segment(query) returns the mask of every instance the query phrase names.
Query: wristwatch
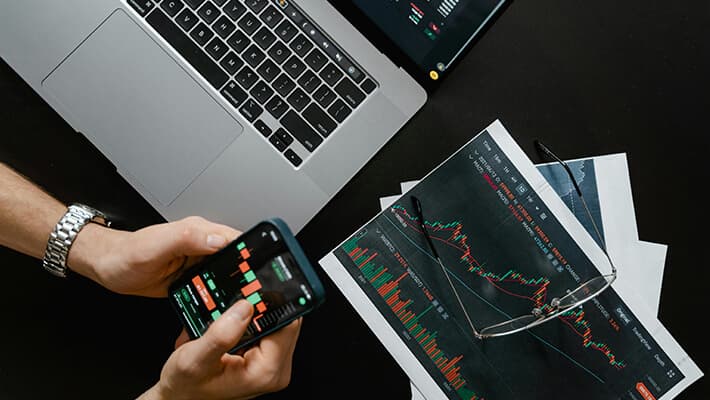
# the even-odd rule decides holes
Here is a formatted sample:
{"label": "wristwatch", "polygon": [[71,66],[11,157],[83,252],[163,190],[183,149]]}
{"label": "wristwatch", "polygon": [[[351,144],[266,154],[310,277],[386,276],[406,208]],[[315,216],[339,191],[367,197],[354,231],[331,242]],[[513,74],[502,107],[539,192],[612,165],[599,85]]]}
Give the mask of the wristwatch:
{"label": "wristwatch", "polygon": [[70,249],[77,235],[84,226],[89,223],[97,223],[104,226],[111,226],[105,214],[91,207],[82,204],[74,203],[68,207],[67,211],[57,224],[50,235],[43,260],[43,267],[49,272],[56,276],[63,278],[67,276],[67,267],[66,263]]}

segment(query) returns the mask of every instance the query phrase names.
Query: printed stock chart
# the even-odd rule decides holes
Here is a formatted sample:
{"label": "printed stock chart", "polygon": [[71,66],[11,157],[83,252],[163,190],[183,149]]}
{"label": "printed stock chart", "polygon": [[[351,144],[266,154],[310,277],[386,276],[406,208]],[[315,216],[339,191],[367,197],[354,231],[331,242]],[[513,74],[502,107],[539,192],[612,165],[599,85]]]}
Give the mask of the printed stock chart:
{"label": "printed stock chart", "polygon": [[564,294],[590,278],[600,274],[538,196],[536,191],[553,190],[548,186],[533,188],[522,176],[488,133],[484,131],[394,204],[380,214],[335,251],[335,255],[442,390],[451,399],[537,399],[558,398],[581,399],[652,399],[660,397],[682,379],[682,375],[612,288],[579,307],[568,311],[554,320],[530,330],[503,337],[480,340],[475,338],[446,277],[427,244],[411,201],[412,194],[420,199],[424,213],[424,223],[474,325],[479,329],[519,316],[529,314],[534,307],[549,309],[551,300]]}

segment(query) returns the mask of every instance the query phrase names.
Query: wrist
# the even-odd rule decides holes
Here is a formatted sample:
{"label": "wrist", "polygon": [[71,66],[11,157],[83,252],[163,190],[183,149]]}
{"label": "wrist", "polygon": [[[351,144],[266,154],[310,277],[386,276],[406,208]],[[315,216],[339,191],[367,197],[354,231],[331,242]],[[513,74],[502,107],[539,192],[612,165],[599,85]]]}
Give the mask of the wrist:
{"label": "wrist", "polygon": [[160,385],[160,381],[152,387],[141,395],[135,400],[167,400],[168,398],[163,394]]}
{"label": "wrist", "polygon": [[87,223],[77,235],[75,240],[68,254],[67,263],[68,268],[81,275],[100,283],[100,266],[107,255],[111,254],[116,247],[116,243],[122,235],[122,232],[94,223]]}

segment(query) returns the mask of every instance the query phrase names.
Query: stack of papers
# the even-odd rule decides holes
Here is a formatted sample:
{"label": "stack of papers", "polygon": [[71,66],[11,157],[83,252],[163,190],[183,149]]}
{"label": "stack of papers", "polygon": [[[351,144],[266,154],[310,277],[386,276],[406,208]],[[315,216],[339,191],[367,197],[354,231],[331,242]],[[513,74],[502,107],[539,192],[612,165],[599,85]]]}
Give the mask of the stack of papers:
{"label": "stack of papers", "polygon": [[[404,182],[401,194],[380,199],[384,210],[319,262],[411,379],[413,398],[516,399],[520,398],[671,399],[703,375],[701,371],[656,318],[667,246],[638,240],[626,158],[623,153],[568,161],[603,238],[597,238],[566,173],[558,163],[534,166],[497,120],[419,182]],[[601,249],[602,240],[618,271],[618,280],[601,295],[545,324],[510,336],[480,340],[469,329],[474,321],[479,328],[530,312],[531,305],[547,308],[552,298],[601,273],[607,274],[610,266]],[[448,285],[422,235],[420,222],[426,225],[454,282]],[[412,194],[421,200],[426,216],[419,222],[411,200]],[[462,301],[456,302],[452,284],[458,286]]]}
{"label": "stack of papers", "polygon": [[[641,241],[638,236],[626,153],[614,154],[566,161],[583,193],[597,226],[601,229],[610,254],[622,267],[621,277],[628,279],[630,286],[637,290],[641,297],[654,314],[658,315],[666,255],[668,245]],[[537,164],[538,169],[571,211],[594,238],[593,226],[589,223],[569,176],[559,163]],[[401,193],[380,198],[380,206],[384,211],[393,204],[405,193],[414,188],[419,181],[408,181],[400,183]],[[412,400],[425,399],[412,383]]]}

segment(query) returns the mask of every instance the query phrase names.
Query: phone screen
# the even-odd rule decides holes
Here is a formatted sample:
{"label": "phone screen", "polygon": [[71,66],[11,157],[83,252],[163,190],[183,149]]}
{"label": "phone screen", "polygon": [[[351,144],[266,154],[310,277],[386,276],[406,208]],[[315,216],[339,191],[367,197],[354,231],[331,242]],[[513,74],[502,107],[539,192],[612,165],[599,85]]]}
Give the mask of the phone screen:
{"label": "phone screen", "polygon": [[221,251],[209,257],[197,266],[187,272],[172,288],[170,295],[192,338],[199,337],[205,332],[209,325],[234,303],[241,299],[247,299],[255,308],[253,319],[237,347],[279,327],[313,307],[313,291],[278,229],[268,222],[262,222],[241,236]]}

